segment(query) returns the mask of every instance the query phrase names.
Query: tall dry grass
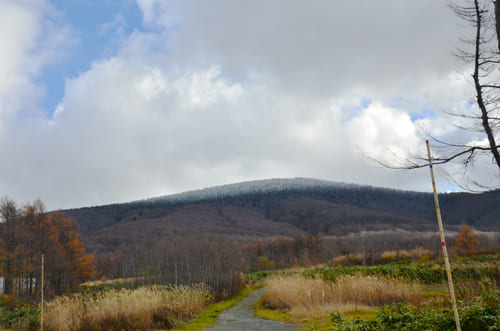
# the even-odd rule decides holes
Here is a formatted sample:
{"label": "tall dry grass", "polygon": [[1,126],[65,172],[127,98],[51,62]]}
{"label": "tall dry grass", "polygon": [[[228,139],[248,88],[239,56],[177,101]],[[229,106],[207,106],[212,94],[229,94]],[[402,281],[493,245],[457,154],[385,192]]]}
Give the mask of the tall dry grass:
{"label": "tall dry grass", "polygon": [[183,286],[171,288],[156,286],[150,288],[145,287],[133,290],[125,289],[108,291],[96,294],[76,294],[72,296],[65,296],[57,298],[47,304],[47,312],[44,319],[44,324],[47,330],[67,331],[78,330],[145,330],[159,328],[171,328],[175,326],[181,321],[188,319],[202,311],[209,304],[209,294],[203,287],[187,287]]}
{"label": "tall dry grass", "polygon": [[371,306],[375,306],[397,302],[410,302],[417,305],[421,298],[421,289],[419,284],[413,284],[397,279],[358,275],[352,276],[344,276],[337,278],[336,282],[328,282],[321,279],[311,279],[299,274],[284,276],[278,276],[268,279],[267,292],[263,302],[266,307],[279,310],[289,310],[292,317],[306,316],[311,317],[317,317],[334,312],[342,312],[368,308]]}

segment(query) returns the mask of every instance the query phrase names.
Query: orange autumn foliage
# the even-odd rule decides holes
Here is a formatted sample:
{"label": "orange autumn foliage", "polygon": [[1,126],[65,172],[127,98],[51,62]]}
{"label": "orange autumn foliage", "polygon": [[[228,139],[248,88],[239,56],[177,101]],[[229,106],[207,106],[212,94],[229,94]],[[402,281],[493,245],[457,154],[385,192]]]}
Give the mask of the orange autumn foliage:
{"label": "orange autumn foliage", "polygon": [[472,256],[476,254],[479,243],[478,235],[464,222],[463,222],[457,238],[456,245],[456,250],[459,255],[464,256]]}
{"label": "orange autumn foliage", "polygon": [[0,217],[2,221],[0,225],[0,275],[5,278],[5,293],[26,296],[39,294],[41,274],[40,262],[42,253],[45,257],[45,275],[46,283],[45,288],[47,294],[59,294],[76,287],[81,283],[90,279],[96,275],[96,269],[93,255],[86,254],[85,246],[79,233],[78,225],[75,220],[65,217],[61,212],[45,213],[43,205],[39,200],[23,208],[18,208],[12,201],[4,200],[0,202]]}

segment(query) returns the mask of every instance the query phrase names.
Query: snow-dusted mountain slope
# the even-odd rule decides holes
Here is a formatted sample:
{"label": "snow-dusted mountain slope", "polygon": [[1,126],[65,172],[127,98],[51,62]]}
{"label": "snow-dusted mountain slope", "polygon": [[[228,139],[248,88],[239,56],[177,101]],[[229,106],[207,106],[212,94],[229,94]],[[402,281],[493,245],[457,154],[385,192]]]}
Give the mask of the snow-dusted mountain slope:
{"label": "snow-dusted mountain slope", "polygon": [[274,193],[288,191],[299,191],[315,189],[342,188],[359,188],[364,186],[358,185],[307,178],[274,178],[276,179],[257,180],[225,185],[221,185],[212,187],[159,197],[143,200],[143,202],[158,202],[162,201],[169,202],[192,202],[235,197],[241,195],[254,194],[261,194]]}
{"label": "snow-dusted mountain slope", "polygon": [[[133,202],[84,208],[62,211],[77,220],[83,233],[97,240],[120,242],[136,236],[160,236],[166,233],[223,235],[231,237],[288,236],[298,233],[322,233],[335,235],[365,231],[376,231],[400,229],[410,231],[430,231],[436,228],[434,201],[431,193],[413,192],[303,178],[260,180],[219,186]],[[442,194],[440,200],[445,226],[452,230],[458,229],[463,220],[476,229],[486,231],[498,231],[500,216],[500,190],[478,194],[462,193]]]}

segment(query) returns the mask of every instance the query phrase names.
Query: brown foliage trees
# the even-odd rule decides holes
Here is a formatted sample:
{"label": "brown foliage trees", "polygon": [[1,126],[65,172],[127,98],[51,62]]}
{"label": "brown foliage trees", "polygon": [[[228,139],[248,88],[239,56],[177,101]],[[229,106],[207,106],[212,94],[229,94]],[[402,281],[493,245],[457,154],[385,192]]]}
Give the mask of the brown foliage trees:
{"label": "brown foliage trees", "polygon": [[85,247],[80,236],[77,223],[73,219],[65,218],[60,212],[46,213],[43,205],[39,200],[23,208],[18,208],[14,202],[4,198],[0,203],[0,274],[5,280],[4,293],[25,296],[33,296],[39,292],[41,275],[41,255],[45,254],[45,276],[47,293],[62,293],[67,289],[75,287],[82,282],[93,277],[96,271],[93,261],[93,255],[85,254]]}
{"label": "brown foliage trees", "polygon": [[456,249],[458,254],[464,256],[472,256],[476,254],[479,243],[478,235],[464,222],[463,222],[459,233],[457,238],[456,245]]}

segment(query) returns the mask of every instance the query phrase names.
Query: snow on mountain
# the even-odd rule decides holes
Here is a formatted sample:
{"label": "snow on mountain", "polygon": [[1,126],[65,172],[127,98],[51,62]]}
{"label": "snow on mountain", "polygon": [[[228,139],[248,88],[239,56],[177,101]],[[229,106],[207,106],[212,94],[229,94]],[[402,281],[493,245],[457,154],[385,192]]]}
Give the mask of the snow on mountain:
{"label": "snow on mountain", "polygon": [[354,184],[350,184],[307,178],[275,178],[277,179],[258,180],[218,186],[169,195],[144,200],[144,202],[192,202],[205,200],[220,199],[249,194],[261,194],[295,190],[314,189],[339,188],[354,188],[362,186]]}

